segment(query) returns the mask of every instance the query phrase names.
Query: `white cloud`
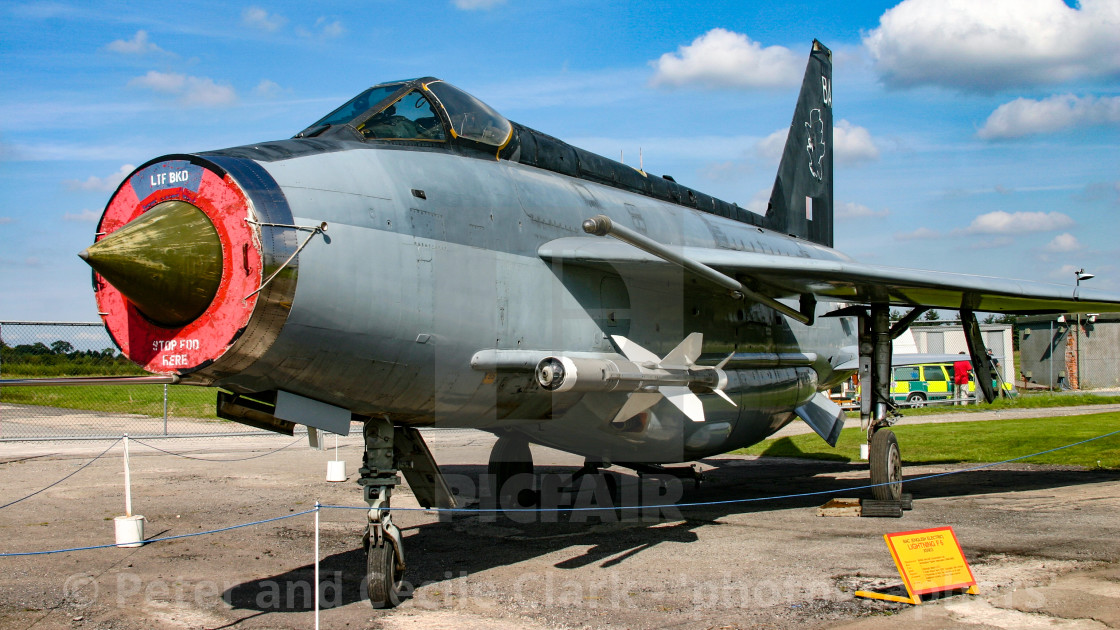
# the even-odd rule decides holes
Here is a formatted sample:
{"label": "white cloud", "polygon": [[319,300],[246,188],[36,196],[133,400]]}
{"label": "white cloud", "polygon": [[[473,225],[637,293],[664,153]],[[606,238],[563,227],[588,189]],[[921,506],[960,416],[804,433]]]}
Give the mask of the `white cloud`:
{"label": "white cloud", "polygon": [[283,91],[280,85],[270,80],[264,79],[253,90],[254,94],[263,98],[277,98]]}
{"label": "white cloud", "polygon": [[977,134],[982,139],[1005,139],[1052,132],[1077,127],[1107,124],[1120,124],[1120,97],[1079,97],[1066,93],[1039,100],[1019,98],[999,106],[988,118]]}
{"label": "white cloud", "polygon": [[1071,8],[1060,0],[905,0],[881,15],[879,27],[864,35],[863,40],[881,77],[888,85],[905,86],[931,84],[966,90],[991,91],[1009,87],[1057,83],[1087,77],[1106,77],[1120,75],[1120,55],[1116,55],[1116,33],[1120,31],[1120,4],[1114,0],[1081,0],[1079,8]]}
{"label": "white cloud", "polygon": [[270,14],[263,8],[256,6],[251,6],[243,10],[242,15],[242,23],[247,26],[268,32],[274,32],[280,29],[287,21],[285,17],[275,14]]}
{"label": "white cloud", "polygon": [[744,35],[716,27],[697,38],[689,45],[680,46],[676,53],[665,53],[657,60],[650,63],[656,71],[650,82],[655,86],[674,87],[697,85],[707,88],[773,88],[799,85],[802,76],[803,61],[789,49],[781,46],[765,47]]}
{"label": "white cloud", "polygon": [[115,172],[105,177],[101,178],[92,175],[85,180],[67,180],[63,183],[71,190],[79,190],[111,192],[136,168],[131,164],[124,164]]}
{"label": "white cloud", "polygon": [[1082,269],[1078,265],[1066,264],[1048,273],[1048,277],[1055,280],[1067,282],[1071,284],[1075,284],[1076,272]]}
{"label": "white cloud", "polygon": [[834,125],[833,140],[835,151],[835,160],[842,165],[851,165],[879,159],[879,149],[866,128],[854,125],[843,119]]}
{"label": "white cloud", "polygon": [[0,225],[2,225],[11,224],[15,222],[15,221],[16,220],[11,217],[0,217]]}
{"label": "white cloud", "polygon": [[142,87],[161,93],[177,96],[180,104],[190,107],[198,106],[207,107],[230,105],[237,101],[236,91],[230,86],[218,83],[207,77],[197,77],[174,73],[166,73],[150,70],[146,75],[132,79],[128,85],[134,87]]}
{"label": "white cloud", "polygon": [[182,91],[186,84],[187,76],[182,74],[174,73],[166,73],[155,71],[150,71],[142,77],[137,77],[129,81],[129,86],[137,86],[144,87],[159,92],[169,94],[176,94]]}
{"label": "white cloud", "polygon": [[1056,253],[1078,251],[1083,247],[1076,237],[1069,233],[1064,233],[1055,237],[1049,244],[1045,246],[1046,251]]}
{"label": "white cloud", "polygon": [[68,222],[89,223],[95,223],[101,218],[101,213],[88,209],[84,209],[77,213],[72,213],[68,212],[63,215],[63,220]]}
{"label": "white cloud", "polygon": [[469,11],[474,10],[488,10],[505,3],[506,0],[453,0],[452,3],[456,8]]}
{"label": "white cloud", "polygon": [[329,39],[340,37],[346,33],[346,29],[340,20],[335,20],[331,21],[325,17],[321,17],[316,20],[313,30],[302,27],[296,29],[297,34],[303,37],[316,37]]}
{"label": "white cloud", "polygon": [[[879,159],[879,149],[866,128],[854,125],[846,120],[841,120],[834,125],[833,134],[833,143],[835,159],[840,165],[852,165]],[[788,129],[784,128],[777,130],[756,142],[753,147],[754,156],[769,163],[777,164],[782,156],[787,139]]]}
{"label": "white cloud", "polygon": [[1003,211],[994,211],[976,217],[966,229],[957,232],[968,234],[1016,234],[1051,231],[1073,226],[1074,222],[1069,216],[1059,212],[1018,212],[1010,213]]}
{"label": "white cloud", "polygon": [[757,157],[768,162],[776,164],[780,161],[788,135],[788,129],[784,128],[775,131],[764,138],[760,139],[754,146],[754,152]]}
{"label": "white cloud", "polygon": [[880,218],[887,217],[890,213],[888,209],[874,210],[864,205],[853,202],[843,202],[835,206],[835,214],[836,218],[843,219]]}
{"label": "white cloud", "polygon": [[748,202],[742,207],[756,214],[765,215],[766,213],[772,192],[772,188],[767,188],[759,189]]}
{"label": "white cloud", "polygon": [[911,232],[903,233],[897,233],[894,235],[894,239],[903,241],[910,240],[924,240],[941,238],[942,234],[938,231],[930,228],[922,227]]}
{"label": "white cloud", "polygon": [[112,52],[134,55],[141,55],[151,53],[164,53],[165,51],[155,44],[149,41],[147,32],[139,29],[131,40],[116,40],[107,45],[106,49]]}

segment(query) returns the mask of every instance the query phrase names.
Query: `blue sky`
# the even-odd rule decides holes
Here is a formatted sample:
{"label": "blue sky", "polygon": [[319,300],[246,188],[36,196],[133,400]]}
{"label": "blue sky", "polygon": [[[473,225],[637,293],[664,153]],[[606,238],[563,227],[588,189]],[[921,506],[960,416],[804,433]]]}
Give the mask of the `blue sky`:
{"label": "blue sky", "polygon": [[133,166],[165,153],[199,151],[291,136],[360,90],[379,81],[437,75],[480,97],[509,118],[605,155],[635,163],[641,149],[646,169],[745,206],[767,198],[811,41],[817,37],[834,51],[837,247],[865,262],[1071,283],[1078,266],[1098,275],[1091,287],[1120,293],[1120,54],[1116,53],[1120,0],[988,0],[906,0],[902,2],[649,2],[456,0],[451,2],[251,3],[3,2],[0,9],[0,320],[95,321],[89,270],[75,255],[92,241],[96,221],[115,186]]}

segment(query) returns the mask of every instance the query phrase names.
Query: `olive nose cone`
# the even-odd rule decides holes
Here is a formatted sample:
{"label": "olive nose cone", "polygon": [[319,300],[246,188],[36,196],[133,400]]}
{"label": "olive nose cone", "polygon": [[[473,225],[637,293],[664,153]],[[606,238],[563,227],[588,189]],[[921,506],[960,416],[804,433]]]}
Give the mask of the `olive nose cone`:
{"label": "olive nose cone", "polygon": [[223,264],[221,240],[210,219],[197,207],[183,201],[169,201],[157,205],[121,228],[77,254],[153,322],[168,327],[178,327],[193,321],[205,311],[216,295],[222,278]]}

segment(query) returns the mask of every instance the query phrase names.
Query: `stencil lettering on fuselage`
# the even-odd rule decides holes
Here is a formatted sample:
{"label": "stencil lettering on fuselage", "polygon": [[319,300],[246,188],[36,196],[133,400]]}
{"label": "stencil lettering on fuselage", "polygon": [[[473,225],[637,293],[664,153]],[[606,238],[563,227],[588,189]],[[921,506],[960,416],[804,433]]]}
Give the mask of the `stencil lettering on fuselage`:
{"label": "stencil lettering on fuselage", "polygon": [[130,179],[130,183],[138,199],[143,200],[156,191],[171,188],[183,188],[197,193],[201,184],[203,171],[202,167],[183,160],[169,160],[151,165],[136,173]]}

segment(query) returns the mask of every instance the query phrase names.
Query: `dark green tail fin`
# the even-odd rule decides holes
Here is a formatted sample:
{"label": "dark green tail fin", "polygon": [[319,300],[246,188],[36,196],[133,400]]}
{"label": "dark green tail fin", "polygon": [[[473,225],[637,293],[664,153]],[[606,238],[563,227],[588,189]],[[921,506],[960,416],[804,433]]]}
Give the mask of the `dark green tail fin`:
{"label": "dark green tail fin", "polygon": [[831,51],[815,39],[813,45],[766,214],[766,227],[831,247],[833,243],[833,123],[832,108],[832,72]]}

